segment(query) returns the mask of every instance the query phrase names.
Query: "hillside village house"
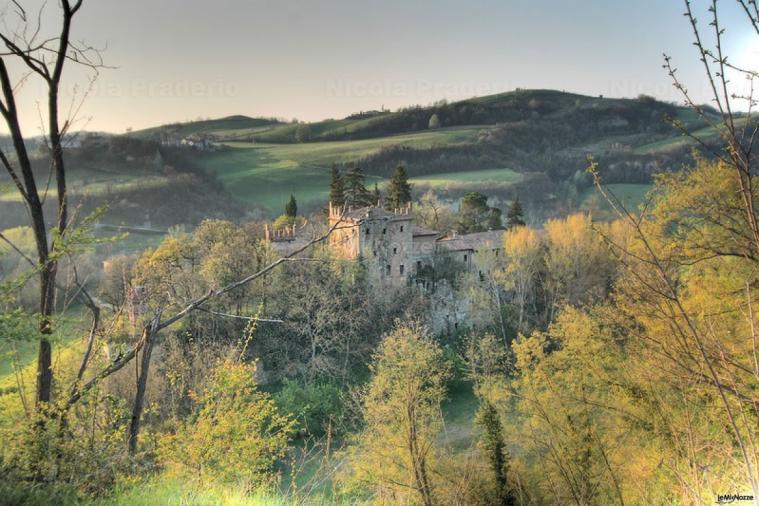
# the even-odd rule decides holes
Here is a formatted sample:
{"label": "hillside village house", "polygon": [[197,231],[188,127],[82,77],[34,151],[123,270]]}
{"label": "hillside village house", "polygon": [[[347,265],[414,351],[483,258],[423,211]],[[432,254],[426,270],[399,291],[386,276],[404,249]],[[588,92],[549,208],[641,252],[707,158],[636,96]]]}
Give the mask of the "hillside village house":
{"label": "hillside village house", "polygon": [[[344,210],[329,204],[329,226],[340,223],[329,237],[329,246],[338,257],[350,260],[364,258],[383,282],[397,286],[405,284],[425,267],[433,265],[436,256],[445,255],[458,261],[470,268],[475,268],[475,255],[480,252],[489,251],[498,256],[502,249],[503,230],[446,236],[437,231],[426,229],[415,225],[412,205],[391,211],[379,206],[371,206]],[[271,241],[273,248],[284,255],[308,241],[291,228],[276,234],[267,233],[267,238]]]}

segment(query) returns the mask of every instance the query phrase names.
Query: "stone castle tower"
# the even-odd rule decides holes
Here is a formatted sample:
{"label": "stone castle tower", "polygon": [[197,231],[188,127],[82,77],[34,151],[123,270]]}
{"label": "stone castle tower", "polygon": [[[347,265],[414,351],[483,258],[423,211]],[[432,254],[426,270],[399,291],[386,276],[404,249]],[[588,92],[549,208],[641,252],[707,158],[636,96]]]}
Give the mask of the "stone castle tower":
{"label": "stone castle tower", "polygon": [[349,208],[344,210],[329,204],[329,218],[330,226],[334,226],[336,222],[340,223],[330,237],[330,244],[334,252],[343,259],[351,259],[364,258],[368,264],[373,266],[382,281],[394,285],[404,285],[411,273],[414,260],[414,222],[410,205],[390,212],[379,206],[364,207],[357,209]]}

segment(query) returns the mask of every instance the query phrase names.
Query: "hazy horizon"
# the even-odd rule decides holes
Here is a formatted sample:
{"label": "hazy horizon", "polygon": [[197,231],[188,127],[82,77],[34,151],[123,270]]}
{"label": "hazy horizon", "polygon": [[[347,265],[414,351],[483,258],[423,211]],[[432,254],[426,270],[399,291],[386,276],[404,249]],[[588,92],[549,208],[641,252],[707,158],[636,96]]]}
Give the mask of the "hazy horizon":
{"label": "hazy horizon", "polygon": [[[197,1],[168,0],[161,2],[104,0],[87,5],[74,27],[77,39],[104,48],[105,63],[116,68],[103,69],[79,114],[76,129],[119,132],[202,118],[235,115],[274,117],[309,121],[343,117],[361,110],[423,105],[444,99],[452,101],[524,88],[561,90],[593,96],[630,97],[647,94],[668,102],[680,100],[662,66],[662,52],[670,54],[697,101],[708,102],[702,71],[690,45],[691,35],[680,3],[649,0],[635,3],[593,0],[574,5],[518,0],[507,3],[481,0],[464,4],[450,1],[413,3],[336,0],[318,5],[303,1],[225,0],[211,8]],[[22,124],[27,135],[39,134],[38,108],[26,105],[43,99],[40,85],[31,81],[26,83],[20,97]],[[746,44],[749,32],[727,32],[727,51],[735,62],[755,60],[759,48]],[[77,97],[87,84],[82,71],[68,67],[63,90],[70,97],[78,84]],[[13,19],[11,2],[2,2],[4,23]],[[724,9],[725,25],[739,13],[732,5]],[[54,21],[58,6],[48,4],[46,20]],[[703,1],[694,4],[703,13]]]}

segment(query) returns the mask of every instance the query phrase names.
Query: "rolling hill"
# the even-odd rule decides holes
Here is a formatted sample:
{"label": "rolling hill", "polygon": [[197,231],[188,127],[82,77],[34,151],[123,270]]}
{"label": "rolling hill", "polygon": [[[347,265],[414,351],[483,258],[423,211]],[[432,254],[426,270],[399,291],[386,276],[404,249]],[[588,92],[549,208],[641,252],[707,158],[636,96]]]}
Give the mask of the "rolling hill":
{"label": "rolling hill", "polygon": [[[504,204],[518,192],[532,213],[542,217],[582,206],[590,183],[585,173],[588,154],[599,160],[609,183],[647,186],[653,173],[674,169],[690,161],[695,143],[670,124],[673,119],[712,140],[717,136],[691,110],[644,96],[634,99],[594,97],[549,90],[518,90],[451,103],[441,102],[427,107],[415,106],[392,112],[384,111],[310,123],[242,123],[236,127],[228,118],[181,125],[184,135],[206,135],[224,145],[222,150],[192,154],[192,164],[217,178],[235,197],[270,216],[277,215],[292,192],[306,212],[315,210],[326,199],[329,168],[333,163],[345,168],[358,163],[370,177],[370,181],[381,184],[398,164],[404,164],[419,190],[433,188],[452,200],[469,190],[483,191]],[[509,171],[494,184],[481,177],[499,170]],[[147,138],[160,136],[161,128],[137,133]],[[437,116],[441,128],[429,128],[432,116]],[[426,182],[441,174],[434,185]],[[520,177],[504,177],[513,172]]]}
{"label": "rolling hill", "polygon": [[[654,173],[675,169],[691,161],[691,151],[697,145],[669,124],[667,118],[677,120],[709,141],[717,136],[691,110],[644,96],[634,99],[594,97],[549,90],[520,90],[450,103],[445,102],[308,123],[286,123],[275,119],[241,116],[166,125],[108,138],[69,151],[72,194],[96,203],[107,202],[115,207],[114,222],[141,225],[146,219],[146,210],[155,203],[162,211],[152,212],[149,220],[166,225],[196,222],[202,215],[239,217],[249,211],[268,218],[278,215],[290,194],[294,194],[303,213],[318,210],[326,200],[330,167],[335,164],[344,169],[358,163],[368,175],[368,185],[381,185],[398,163],[406,166],[418,193],[431,188],[452,203],[466,191],[481,191],[492,197],[497,205],[505,206],[518,193],[534,220],[580,208],[600,208],[589,197],[590,181],[585,171],[589,154],[601,163],[603,177],[610,184],[636,185],[631,195],[642,196]],[[220,149],[205,151],[165,146],[167,138],[203,137],[219,143]],[[0,179],[0,206],[11,206],[15,198],[8,181]],[[14,210],[0,225],[11,226],[17,214]],[[430,118],[436,116],[440,127],[430,129]],[[196,203],[188,213],[185,208],[188,200]]]}

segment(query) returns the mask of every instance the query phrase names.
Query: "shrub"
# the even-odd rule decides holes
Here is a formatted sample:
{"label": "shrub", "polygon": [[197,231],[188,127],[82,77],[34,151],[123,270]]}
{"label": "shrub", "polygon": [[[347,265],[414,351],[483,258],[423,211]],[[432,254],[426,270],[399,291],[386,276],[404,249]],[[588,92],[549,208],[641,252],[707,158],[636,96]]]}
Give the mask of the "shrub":
{"label": "shrub", "polygon": [[343,405],[341,397],[341,391],[338,385],[329,382],[321,383],[306,384],[293,380],[285,380],[282,389],[274,395],[275,402],[282,411],[289,413],[295,418],[300,428],[304,433],[320,437],[330,431],[334,433],[336,422],[342,419],[343,411]]}
{"label": "shrub", "polygon": [[196,414],[174,434],[165,436],[159,447],[159,454],[169,473],[198,479],[202,485],[211,480],[238,485],[249,491],[272,484],[276,479],[275,463],[285,455],[295,422],[289,417],[280,414],[275,404],[267,394],[258,390],[254,380],[255,366],[227,359],[219,363],[214,370],[203,392],[193,396],[197,406]]}

